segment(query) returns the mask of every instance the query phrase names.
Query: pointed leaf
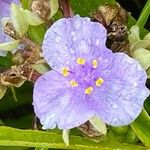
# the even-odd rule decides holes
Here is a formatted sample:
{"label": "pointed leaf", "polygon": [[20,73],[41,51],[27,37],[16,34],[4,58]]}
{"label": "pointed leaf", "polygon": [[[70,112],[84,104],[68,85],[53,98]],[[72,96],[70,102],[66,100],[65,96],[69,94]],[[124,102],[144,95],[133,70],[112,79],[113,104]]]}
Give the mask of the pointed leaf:
{"label": "pointed leaf", "polygon": [[140,150],[147,150],[147,148],[142,146],[135,145],[123,143],[111,142],[106,142],[102,141],[98,143],[92,141],[83,137],[77,136],[71,136],[70,139],[70,145],[66,147],[66,146],[63,142],[61,135],[57,133],[51,132],[47,132],[31,130],[24,130],[16,129],[8,127],[0,126],[0,145],[3,146],[15,146],[34,147],[52,148],[65,149],[71,149],[96,150],[101,150],[99,149],[106,150],[117,150],[115,149],[122,150],[135,150],[133,149]]}

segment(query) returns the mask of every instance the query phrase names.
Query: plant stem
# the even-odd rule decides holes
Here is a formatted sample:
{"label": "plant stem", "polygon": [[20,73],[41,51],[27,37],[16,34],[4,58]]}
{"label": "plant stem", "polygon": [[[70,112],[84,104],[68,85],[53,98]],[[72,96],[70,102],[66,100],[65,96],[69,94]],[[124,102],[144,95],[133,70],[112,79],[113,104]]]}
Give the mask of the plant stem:
{"label": "plant stem", "polygon": [[148,0],[143,9],[137,22],[136,25],[139,27],[140,31],[141,32],[144,26],[147,21],[148,18],[150,14],[150,0]]}

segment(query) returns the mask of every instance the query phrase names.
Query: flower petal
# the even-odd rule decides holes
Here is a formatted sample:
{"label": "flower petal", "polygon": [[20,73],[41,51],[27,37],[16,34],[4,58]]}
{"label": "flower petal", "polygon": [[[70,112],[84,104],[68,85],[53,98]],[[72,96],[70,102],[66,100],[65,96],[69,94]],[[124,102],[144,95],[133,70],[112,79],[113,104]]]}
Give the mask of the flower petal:
{"label": "flower petal", "polygon": [[[92,109],[96,109],[97,112],[103,121],[110,125],[115,126],[121,126],[126,125],[130,123],[138,116],[142,109],[144,101],[149,95],[150,91],[146,88],[145,84],[146,80],[146,74],[145,72],[137,61],[133,59],[122,53],[115,53],[114,56],[114,62],[109,73],[110,73],[109,78],[105,78],[102,86],[94,90],[91,98],[93,102],[91,106]],[[106,77],[105,74],[104,77]]]}
{"label": "flower petal", "polygon": [[74,64],[75,63],[77,58],[84,58],[89,61],[98,57],[105,47],[106,35],[106,30],[101,24],[94,22],[90,21],[90,18],[87,17],[83,18],[77,15],[72,18],[67,19],[65,18],[59,20],[52,25],[48,30],[45,36],[42,49],[43,49],[44,57],[49,65],[54,69],[58,71],[59,69],[59,72],[62,67],[68,67],[73,68]]}
{"label": "flower petal", "polygon": [[47,129],[54,128],[57,126],[61,129],[69,129],[80,125],[84,123],[90,118],[94,115],[92,111],[90,111],[85,100],[85,94],[81,95],[80,89],[76,90],[72,87],[71,88],[69,83],[66,78],[65,78],[60,74],[54,71],[51,71],[41,76],[36,82],[34,87],[33,98],[33,103],[35,112],[37,116],[40,120],[42,125],[43,125],[43,129]]}

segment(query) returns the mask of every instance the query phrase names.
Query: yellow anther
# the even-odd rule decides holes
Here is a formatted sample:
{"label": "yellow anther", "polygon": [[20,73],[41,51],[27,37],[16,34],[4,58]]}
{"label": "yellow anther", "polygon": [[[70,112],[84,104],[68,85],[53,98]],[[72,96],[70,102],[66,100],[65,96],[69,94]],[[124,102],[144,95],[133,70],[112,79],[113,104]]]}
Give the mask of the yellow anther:
{"label": "yellow anther", "polygon": [[93,60],[93,68],[97,68],[98,62],[97,64],[97,60]]}
{"label": "yellow anther", "polygon": [[83,58],[77,58],[76,62],[81,65],[85,64],[85,59]]}
{"label": "yellow anther", "polygon": [[93,87],[89,87],[85,89],[85,94],[89,94],[93,91]]}
{"label": "yellow anther", "polygon": [[101,84],[105,81],[101,78],[98,78],[95,82],[96,86],[99,86],[97,87],[101,86]]}
{"label": "yellow anther", "polygon": [[62,73],[64,77],[65,75],[65,77],[69,75],[69,69],[67,67],[63,67],[65,68],[62,68]]}
{"label": "yellow anther", "polygon": [[77,87],[79,85],[74,79],[70,81],[71,86],[73,87]]}

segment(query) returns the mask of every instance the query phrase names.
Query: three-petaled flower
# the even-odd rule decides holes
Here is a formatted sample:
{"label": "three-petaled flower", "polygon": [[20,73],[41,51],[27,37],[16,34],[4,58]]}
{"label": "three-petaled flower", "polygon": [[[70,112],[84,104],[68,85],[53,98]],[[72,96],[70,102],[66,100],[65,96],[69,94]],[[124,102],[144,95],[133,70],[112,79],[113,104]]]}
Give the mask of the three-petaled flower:
{"label": "three-petaled flower", "polygon": [[81,125],[95,115],[101,118],[107,124],[115,126],[127,125],[131,122],[138,116],[142,109],[144,100],[146,99],[149,94],[149,90],[146,88],[145,84],[147,76],[145,72],[137,61],[122,53],[112,53],[111,50],[107,49],[105,45],[106,37],[106,29],[100,24],[92,21],[87,17],[83,18],[77,15],[67,19],[60,19],[51,26],[46,33],[42,48],[43,50],[44,57],[53,70],[46,73],[37,80],[34,87],[33,100],[34,109],[37,116],[39,118],[44,129],[54,128],[57,126],[61,129],[69,129]]}

